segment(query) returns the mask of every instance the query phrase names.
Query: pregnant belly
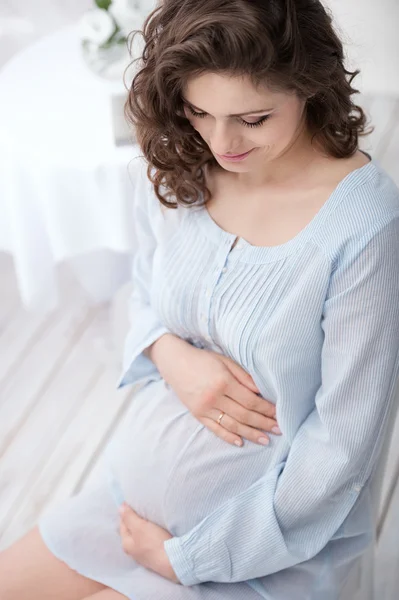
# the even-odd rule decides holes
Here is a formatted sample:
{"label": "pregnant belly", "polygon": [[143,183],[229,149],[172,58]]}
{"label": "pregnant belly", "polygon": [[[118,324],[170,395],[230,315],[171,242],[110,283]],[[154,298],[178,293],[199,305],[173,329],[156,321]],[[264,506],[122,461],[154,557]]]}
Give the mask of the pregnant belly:
{"label": "pregnant belly", "polygon": [[282,437],[272,436],[270,446],[264,447],[245,440],[242,448],[231,445],[220,439],[195,419],[164,381],[149,383],[134,396],[127,418],[108,450],[108,462],[114,489],[118,491],[119,501],[124,500],[141,516],[165,528],[174,535],[182,535],[224,502],[247,488],[285,458],[287,451],[287,446]]}

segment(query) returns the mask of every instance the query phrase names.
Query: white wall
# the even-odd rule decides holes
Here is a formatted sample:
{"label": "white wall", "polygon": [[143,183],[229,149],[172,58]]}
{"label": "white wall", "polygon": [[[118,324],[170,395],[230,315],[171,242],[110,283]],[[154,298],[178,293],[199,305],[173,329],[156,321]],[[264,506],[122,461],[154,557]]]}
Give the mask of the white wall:
{"label": "white wall", "polygon": [[399,96],[399,0],[324,0],[325,4],[331,8],[337,23],[344,35],[349,58],[349,65],[361,68],[363,74],[356,79],[357,84],[365,94],[382,94]]}

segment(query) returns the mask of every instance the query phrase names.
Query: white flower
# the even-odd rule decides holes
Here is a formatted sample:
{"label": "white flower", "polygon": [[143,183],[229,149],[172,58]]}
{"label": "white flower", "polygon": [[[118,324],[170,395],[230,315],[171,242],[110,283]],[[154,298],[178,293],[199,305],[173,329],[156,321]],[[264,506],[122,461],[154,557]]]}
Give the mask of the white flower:
{"label": "white flower", "polygon": [[113,1],[109,8],[109,12],[111,13],[121,30],[124,36],[127,37],[131,31],[141,29],[146,15],[147,14],[135,7],[138,3],[133,0],[113,0]]}
{"label": "white flower", "polygon": [[107,42],[115,30],[115,25],[108,12],[102,9],[91,9],[83,15],[80,21],[79,26],[81,38],[99,46]]}

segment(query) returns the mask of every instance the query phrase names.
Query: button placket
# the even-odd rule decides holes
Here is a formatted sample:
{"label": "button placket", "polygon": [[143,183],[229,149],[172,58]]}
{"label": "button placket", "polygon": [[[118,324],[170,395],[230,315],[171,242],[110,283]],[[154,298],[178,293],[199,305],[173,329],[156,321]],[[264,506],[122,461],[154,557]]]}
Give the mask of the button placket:
{"label": "button placket", "polygon": [[204,338],[207,338],[209,334],[208,331],[208,321],[210,302],[211,295],[210,292],[210,283],[206,288],[205,292],[200,300],[200,304],[199,307],[200,311],[199,315],[200,327],[201,333]]}
{"label": "button placket", "polygon": [[208,281],[202,300],[199,317],[200,319],[200,325],[203,337],[211,343],[212,339],[210,329],[210,321],[212,300],[213,292],[219,281],[221,274],[227,272],[226,262],[231,251],[232,241],[227,239],[217,253],[215,259],[215,267],[212,272],[212,279]]}

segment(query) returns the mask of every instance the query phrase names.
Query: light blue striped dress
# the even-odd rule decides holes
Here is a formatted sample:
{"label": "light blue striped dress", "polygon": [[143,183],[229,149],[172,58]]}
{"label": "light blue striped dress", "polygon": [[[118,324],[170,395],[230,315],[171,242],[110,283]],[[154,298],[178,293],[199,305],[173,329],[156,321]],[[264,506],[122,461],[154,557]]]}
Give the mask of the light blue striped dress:
{"label": "light blue striped dress", "polygon": [[[395,397],[394,390],[398,374],[399,326],[399,190],[375,159],[346,176],[309,224],[289,242],[274,247],[257,247],[242,239],[233,247],[236,236],[220,228],[205,207],[162,209],[146,177],[144,161],[137,160],[134,212],[139,248],[134,261],[134,291],[130,302],[131,328],[126,342],[124,366],[119,386],[140,382],[144,385],[134,397],[124,426],[106,450],[104,480],[47,511],[38,523],[48,547],[75,570],[117,590],[133,600],[336,600],[349,567],[370,542],[372,531],[371,485]],[[275,403],[282,436],[273,436],[267,448],[247,441],[241,449],[223,442],[194,418],[142,351],[164,333],[170,331],[200,348],[208,348],[233,358],[252,376],[263,397]],[[138,565],[122,551],[119,535],[117,506],[123,499],[144,517],[166,528],[174,537],[164,545],[182,585],[174,584]]]}

